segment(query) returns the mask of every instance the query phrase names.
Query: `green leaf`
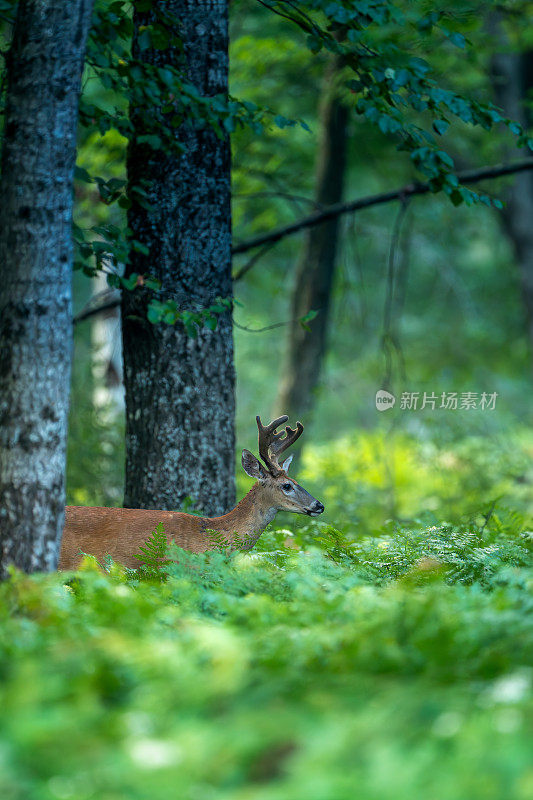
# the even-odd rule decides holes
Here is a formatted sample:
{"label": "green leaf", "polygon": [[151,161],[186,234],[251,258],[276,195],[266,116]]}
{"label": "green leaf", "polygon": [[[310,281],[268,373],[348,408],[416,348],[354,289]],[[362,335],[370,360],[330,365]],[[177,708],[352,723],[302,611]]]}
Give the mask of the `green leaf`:
{"label": "green leaf", "polygon": [[168,31],[161,25],[154,25],[152,29],[151,34],[152,45],[155,49],[160,50],[165,50],[169,47],[170,41],[170,35]]}
{"label": "green leaf", "polygon": [[117,275],[113,273],[109,274],[107,274],[107,282],[110,287],[115,288],[120,288],[120,277]]}
{"label": "green leaf", "polygon": [[187,334],[190,338],[195,339],[198,337],[198,330],[196,326],[193,322],[189,321],[184,322],[184,326]]}
{"label": "green leaf", "polygon": [[111,248],[111,244],[107,241],[102,241],[96,240],[91,243],[94,253],[101,254],[105,254],[109,252]]}
{"label": "green leaf", "polygon": [[323,41],[314,35],[309,35],[306,44],[309,49],[313,54],[317,54],[322,49],[323,45]]}
{"label": "green leaf", "polygon": [[435,154],[439,157],[441,162],[443,163],[451,169],[455,168],[454,167],[454,162],[450,155],[446,152],[442,150],[437,150]]}
{"label": "green leaf", "polygon": [[147,318],[150,323],[154,324],[158,324],[161,320],[161,312],[159,307],[153,302],[149,304],[147,311]]}
{"label": "green leaf", "polygon": [[231,116],[227,116],[229,117],[224,118],[223,123],[222,123],[225,130],[230,134],[234,132],[236,128],[235,122],[235,118]]}
{"label": "green leaf", "polygon": [[456,46],[464,50],[466,44],[466,40],[463,34],[458,32],[454,32],[448,35],[449,40]]}
{"label": "green leaf", "polygon": [[153,134],[146,134],[137,137],[138,143],[142,144],[146,144],[150,147],[155,150],[161,149],[163,143],[161,137],[157,135]]}
{"label": "green leaf", "polygon": [[319,311],[311,309],[306,314],[299,318],[299,323],[303,329],[309,332],[311,329],[308,323],[312,321],[317,315]]}
{"label": "green leaf", "polygon": [[127,278],[120,277],[121,284],[126,290],[133,291],[137,286],[138,277],[138,273],[133,273]]}
{"label": "green leaf", "polygon": [[167,309],[162,316],[162,320],[165,324],[170,325],[174,325],[179,318],[179,313],[171,309]]}
{"label": "green leaf", "polygon": [[152,43],[151,40],[150,29],[144,29],[138,34],[137,39],[137,44],[140,50],[143,51],[149,49]]}
{"label": "green leaf", "polygon": [[93,177],[89,173],[87,170],[77,165],[76,165],[74,169],[74,176],[75,180],[81,181],[87,183],[93,183],[94,181]]}
{"label": "green leaf", "polygon": [[144,255],[149,255],[149,248],[143,243],[135,239],[131,241],[131,246],[134,251],[140,253]]}
{"label": "green leaf", "polygon": [[274,118],[274,122],[277,127],[282,129],[286,127],[291,126],[295,123],[293,121],[288,119],[282,115],[277,114]]}
{"label": "green leaf", "polygon": [[433,121],[432,126],[437,134],[442,135],[445,133],[449,126],[449,122],[443,119],[437,119]]}
{"label": "green leaf", "polygon": [[464,200],[463,195],[462,195],[460,190],[459,189],[455,189],[450,192],[450,198],[454,206],[458,206],[462,204]]}

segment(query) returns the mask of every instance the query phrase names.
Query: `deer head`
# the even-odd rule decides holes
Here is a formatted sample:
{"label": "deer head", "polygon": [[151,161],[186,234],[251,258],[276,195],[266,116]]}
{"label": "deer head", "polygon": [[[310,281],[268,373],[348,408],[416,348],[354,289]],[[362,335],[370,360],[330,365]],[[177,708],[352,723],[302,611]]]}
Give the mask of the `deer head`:
{"label": "deer head", "polygon": [[280,464],[278,459],[281,454],[298,439],[303,431],[303,425],[298,421],[294,430],[290,426],[286,426],[284,431],[277,433],[277,428],[287,422],[288,416],[284,415],[263,426],[259,416],[256,417],[259,434],[259,453],[264,465],[248,450],[244,449],[242,453],[242,465],[245,472],[251,477],[257,479],[263,493],[275,509],[303,514],[314,517],[320,515],[324,510],[323,504],[317,500],[287,474],[293,455],[289,456]]}

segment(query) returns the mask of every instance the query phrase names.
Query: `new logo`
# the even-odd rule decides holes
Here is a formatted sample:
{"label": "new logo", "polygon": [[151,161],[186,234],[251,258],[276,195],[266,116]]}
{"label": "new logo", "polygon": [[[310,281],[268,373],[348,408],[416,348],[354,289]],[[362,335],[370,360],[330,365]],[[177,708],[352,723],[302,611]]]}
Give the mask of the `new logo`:
{"label": "new logo", "polygon": [[384,390],[379,390],[376,392],[375,401],[376,407],[378,411],[385,411],[393,408],[396,401],[396,399],[394,395]]}

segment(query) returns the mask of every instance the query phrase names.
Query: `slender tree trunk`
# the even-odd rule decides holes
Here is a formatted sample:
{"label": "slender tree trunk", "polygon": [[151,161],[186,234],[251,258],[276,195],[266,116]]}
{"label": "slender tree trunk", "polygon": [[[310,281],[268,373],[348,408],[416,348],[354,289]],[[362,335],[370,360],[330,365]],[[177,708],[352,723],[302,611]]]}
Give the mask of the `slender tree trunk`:
{"label": "slender tree trunk", "polygon": [[[339,219],[335,218],[310,229],[306,235],[296,272],[291,305],[291,322],[288,334],[286,358],[276,403],[276,411],[298,416],[306,412],[311,412],[326,350],[326,341],[338,244]],[[320,136],[316,173],[316,199],[319,204],[326,206],[341,202],[343,195],[346,161],[347,126],[348,110],[338,99],[337,90],[339,64],[335,58],[330,63],[325,76],[319,112]],[[316,318],[311,321],[308,331],[297,321],[311,309],[318,311]]]}
{"label": "slender tree trunk", "polygon": [[[526,321],[531,349],[533,355],[533,172],[518,173],[507,193],[505,205],[501,215],[504,228],[512,243],[520,272],[522,291],[526,315]],[[492,75],[496,101],[509,117],[521,122],[527,129],[531,124],[531,115],[526,104],[530,93],[533,88],[533,51],[523,53],[499,53],[492,57]],[[509,43],[502,42],[504,47]],[[522,154],[523,150],[516,153]]]}
{"label": "slender tree trunk", "polygon": [[0,264],[3,272],[0,287],[0,530],[2,575],[10,563],[26,571],[49,570],[56,568],[64,519],[65,461],[72,333],[71,289],[71,254],[72,181],[74,164],[78,97],[92,3],[88,0],[20,0],[12,45],[7,60],[8,79],[0,194]]}
{"label": "slender tree trunk", "polygon": [[[234,504],[234,373],[231,313],[221,315],[217,330],[202,329],[196,338],[189,337],[179,322],[174,326],[145,324],[140,318],[145,317],[147,297],[138,290],[123,295],[122,313],[126,404],[126,507],[176,509],[188,495],[197,501],[199,507],[211,514],[221,514]],[[128,172],[131,186],[148,179],[150,211],[134,202],[128,216],[133,238],[141,241],[149,248],[149,255],[134,253],[128,271],[155,275],[162,283],[161,299],[174,299],[181,310],[208,307],[218,297],[232,297],[231,264],[230,165],[229,137],[218,138],[212,129],[197,129],[191,124],[178,129],[177,136],[187,149],[183,157],[149,149],[138,141],[145,130],[144,117],[148,109],[138,109],[132,116],[136,136],[128,152]],[[167,12],[177,17],[185,54],[176,49],[140,51],[134,43],[135,55],[161,67],[167,62],[181,67],[203,97],[228,92],[228,0],[155,0]],[[135,14],[136,29],[150,20],[150,15]]]}

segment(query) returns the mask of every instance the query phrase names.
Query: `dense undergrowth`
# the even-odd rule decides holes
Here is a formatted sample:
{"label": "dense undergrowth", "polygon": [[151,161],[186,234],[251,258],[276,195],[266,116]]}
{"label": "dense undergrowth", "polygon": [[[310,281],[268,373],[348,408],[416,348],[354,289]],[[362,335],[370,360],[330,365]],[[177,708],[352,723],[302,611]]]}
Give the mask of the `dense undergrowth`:
{"label": "dense undergrowth", "polygon": [[480,524],[406,527],[390,524],[376,537],[355,540],[320,522],[291,532],[281,529],[265,534],[257,553],[194,555],[175,550],[161,582],[145,581],[113,564],[106,574],[88,558],[77,574],[28,576],[16,574],[0,588],[0,797],[12,800],[118,800],[124,798],[212,800],[400,800],[425,797],[435,800],[525,800],[533,793],[533,769],[530,752],[533,622],[531,539],[518,515],[493,507]]}

